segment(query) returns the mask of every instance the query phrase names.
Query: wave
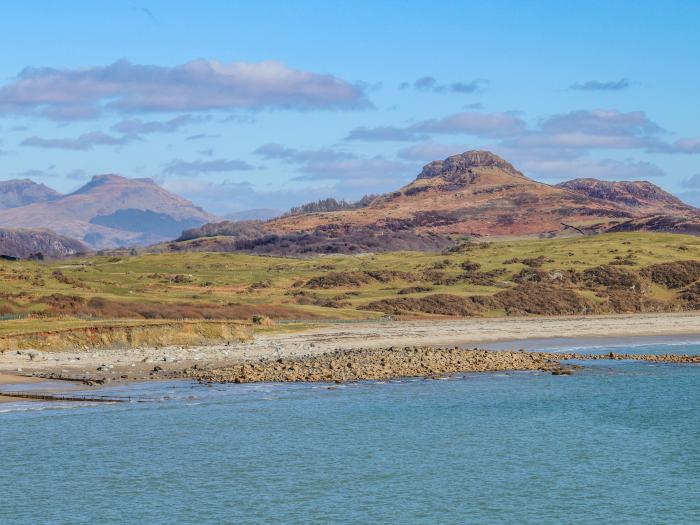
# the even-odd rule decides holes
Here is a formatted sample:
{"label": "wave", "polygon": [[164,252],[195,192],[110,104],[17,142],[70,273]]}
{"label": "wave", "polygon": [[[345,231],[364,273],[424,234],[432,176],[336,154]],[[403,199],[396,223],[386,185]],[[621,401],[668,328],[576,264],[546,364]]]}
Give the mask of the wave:
{"label": "wave", "polygon": [[61,403],[52,402],[47,404],[28,401],[25,402],[17,403],[3,403],[0,407],[0,414],[19,412],[36,412],[50,410],[73,409],[73,408],[89,406],[96,406],[96,403],[79,402]]}
{"label": "wave", "polygon": [[543,347],[541,351],[550,351],[553,353],[563,353],[585,351],[590,351],[625,348],[637,350],[645,348],[653,349],[654,351],[661,352],[661,349],[666,348],[690,347],[695,346],[700,347],[700,340],[694,340],[692,341],[677,341],[658,343],[646,341],[644,342],[626,342],[598,344],[590,344],[563,346],[547,347]]}

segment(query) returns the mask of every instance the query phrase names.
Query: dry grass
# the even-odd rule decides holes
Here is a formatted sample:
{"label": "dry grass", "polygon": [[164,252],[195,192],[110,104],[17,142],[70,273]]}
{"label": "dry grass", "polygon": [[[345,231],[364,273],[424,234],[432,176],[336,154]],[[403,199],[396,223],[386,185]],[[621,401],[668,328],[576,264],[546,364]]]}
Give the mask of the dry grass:
{"label": "dry grass", "polygon": [[[698,276],[696,270],[700,256],[700,237],[655,233],[627,233],[545,240],[527,240],[486,243],[470,242],[448,254],[408,252],[303,258],[256,256],[234,253],[188,253],[90,257],[48,262],[0,262],[0,315],[32,315],[25,325],[39,330],[55,322],[79,326],[98,326],[103,319],[169,319],[250,320],[254,315],[280,319],[312,320],[317,319],[359,320],[382,317],[389,308],[367,309],[371,303],[389,305],[398,298],[413,299],[393,312],[411,311],[412,315],[469,315],[473,309],[432,309],[430,295],[450,295],[466,301],[475,296],[482,315],[575,313],[592,308],[605,311],[657,308],[674,310],[693,308],[697,301],[685,300],[680,291],[693,284]],[[550,312],[546,303],[538,307],[522,286],[534,282],[553,288],[555,311]],[[0,321],[0,335],[17,324],[13,321]],[[627,293],[630,283],[643,286],[637,295]],[[558,303],[568,306],[559,312]],[[523,299],[529,304],[516,304]]]}

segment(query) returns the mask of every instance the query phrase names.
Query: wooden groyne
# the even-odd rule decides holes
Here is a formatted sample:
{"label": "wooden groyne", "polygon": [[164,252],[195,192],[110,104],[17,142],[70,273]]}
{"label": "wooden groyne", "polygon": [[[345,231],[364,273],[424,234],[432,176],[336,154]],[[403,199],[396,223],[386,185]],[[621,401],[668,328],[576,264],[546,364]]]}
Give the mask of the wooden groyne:
{"label": "wooden groyne", "polygon": [[11,392],[0,392],[0,397],[8,397],[32,400],[51,401],[95,402],[98,403],[108,403],[139,402],[144,400],[130,397],[96,396],[88,395],[64,394],[53,394],[36,392],[18,391]]}

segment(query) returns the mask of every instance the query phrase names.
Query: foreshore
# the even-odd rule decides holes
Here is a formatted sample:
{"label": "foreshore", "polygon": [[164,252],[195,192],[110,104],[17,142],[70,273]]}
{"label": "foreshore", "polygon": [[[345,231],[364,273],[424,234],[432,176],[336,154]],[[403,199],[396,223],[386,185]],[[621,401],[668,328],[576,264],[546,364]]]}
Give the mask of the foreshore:
{"label": "foreshore", "polygon": [[[33,377],[81,381],[97,385],[111,382],[188,377],[210,379],[208,373],[262,360],[295,359],[363,350],[365,356],[371,356],[373,350],[416,348],[442,348],[446,350],[470,347],[489,348],[489,343],[498,343],[506,349],[517,351],[524,342],[531,339],[574,338],[592,339],[597,338],[671,336],[700,336],[700,315],[692,313],[677,314],[651,314],[608,316],[470,319],[450,320],[428,320],[332,324],[320,326],[305,331],[260,333],[250,342],[198,347],[170,347],[58,352],[25,350],[0,353],[0,375],[15,377],[17,381],[29,381]],[[501,360],[506,354],[499,351],[500,358],[484,357],[499,370],[533,368],[518,368],[520,356],[510,364]],[[400,354],[394,354],[398,362],[390,367],[394,375],[429,375],[429,370],[416,374],[417,370],[405,366],[402,372]],[[511,352],[517,355],[534,355],[538,352]],[[436,369],[436,373],[446,373],[453,368]],[[541,360],[552,359],[552,354],[542,354]],[[350,373],[349,378],[370,377]]]}

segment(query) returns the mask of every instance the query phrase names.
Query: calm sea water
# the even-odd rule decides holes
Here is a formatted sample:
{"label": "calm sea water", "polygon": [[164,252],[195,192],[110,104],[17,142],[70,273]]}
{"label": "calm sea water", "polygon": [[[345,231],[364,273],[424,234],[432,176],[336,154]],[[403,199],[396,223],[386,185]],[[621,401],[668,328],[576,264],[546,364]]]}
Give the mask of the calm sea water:
{"label": "calm sea water", "polygon": [[[92,406],[36,404],[0,404],[0,522],[4,524],[272,524],[276,523],[525,524],[651,523],[682,524],[700,523],[700,366],[601,361],[570,377],[533,373],[470,374],[447,380],[418,380],[361,383],[329,388],[325,385],[232,385],[208,387],[184,382],[132,385],[130,389],[153,402]],[[615,348],[615,351],[700,353],[700,345],[686,342]]]}

